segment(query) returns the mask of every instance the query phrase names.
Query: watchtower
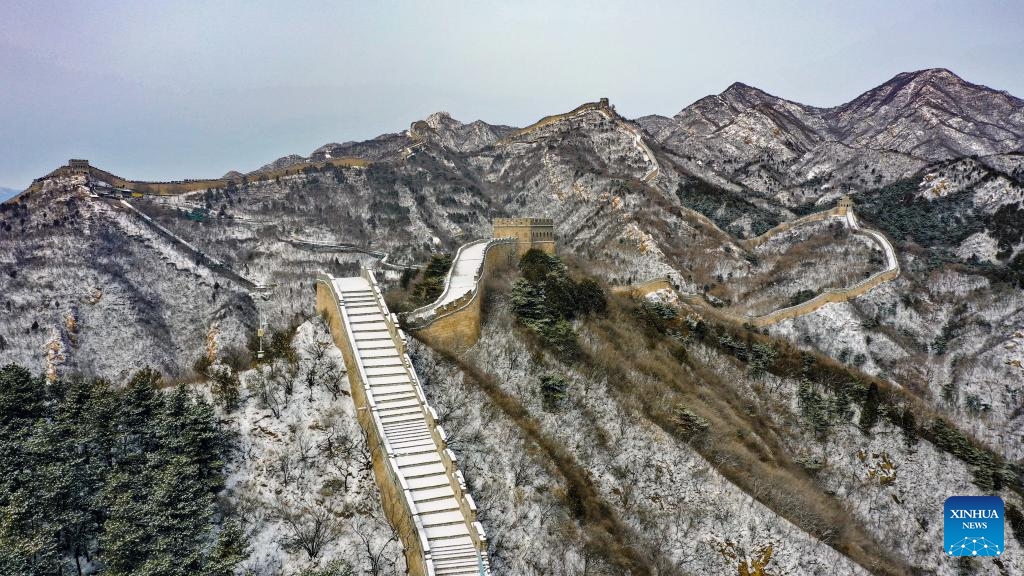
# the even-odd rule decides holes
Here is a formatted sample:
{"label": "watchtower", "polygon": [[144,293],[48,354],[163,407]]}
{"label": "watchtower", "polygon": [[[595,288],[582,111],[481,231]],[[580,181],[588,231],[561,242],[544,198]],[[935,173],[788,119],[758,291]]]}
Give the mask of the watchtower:
{"label": "watchtower", "polygon": [[88,173],[90,169],[90,165],[88,160],[84,159],[71,159],[68,161],[67,168],[71,173]]}
{"label": "watchtower", "polygon": [[840,197],[837,203],[837,206],[842,213],[847,213],[845,212],[853,208],[854,204],[853,200],[851,199],[849,195],[844,195]]}
{"label": "watchtower", "polygon": [[555,254],[555,239],[552,219],[544,218],[494,218],[493,223],[493,238],[516,238],[518,253],[522,254],[533,248],[539,249],[549,254]]}

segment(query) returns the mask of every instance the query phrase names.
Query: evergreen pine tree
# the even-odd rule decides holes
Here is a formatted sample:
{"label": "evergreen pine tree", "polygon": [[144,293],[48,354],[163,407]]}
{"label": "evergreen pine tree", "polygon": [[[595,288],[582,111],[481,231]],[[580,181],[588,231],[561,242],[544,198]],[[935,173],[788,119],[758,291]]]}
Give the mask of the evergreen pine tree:
{"label": "evergreen pine tree", "polygon": [[901,412],[900,422],[900,426],[902,430],[904,442],[908,448],[914,446],[918,440],[916,418],[911,407],[905,406]]}
{"label": "evergreen pine tree", "polygon": [[154,424],[157,415],[161,412],[163,403],[163,396],[157,388],[162,379],[158,372],[146,367],[136,373],[128,383],[123,392],[122,397],[121,420],[126,443],[126,447],[133,448],[137,455],[153,449],[157,430]]}
{"label": "evergreen pine tree", "polygon": [[233,576],[235,568],[248,557],[249,547],[249,542],[244,530],[238,522],[228,521],[222,528],[215,545],[210,554],[207,573],[213,576]]}
{"label": "evergreen pine tree", "polygon": [[861,430],[865,434],[870,434],[872,429],[877,422],[879,417],[879,408],[881,400],[880,393],[876,383],[872,382],[869,386],[866,392],[858,424]]}
{"label": "evergreen pine tree", "polygon": [[99,542],[102,561],[106,567],[106,574],[113,576],[128,576],[138,574],[143,564],[153,553],[153,536],[150,530],[149,521],[158,511],[153,510],[148,501],[151,479],[151,474],[148,470],[136,475],[123,470],[117,470],[109,475],[102,492],[108,516],[104,522]]}
{"label": "evergreen pine tree", "polygon": [[214,510],[214,499],[204,483],[196,480],[199,472],[198,466],[185,457],[179,456],[163,462],[152,475],[153,482],[150,488],[149,505],[153,513],[146,519],[148,531],[152,539],[150,550],[138,573],[155,576],[186,576],[206,573],[205,543]]}
{"label": "evergreen pine tree", "polygon": [[[161,421],[161,456],[168,459],[179,455],[196,468],[196,475],[193,481],[199,481],[207,492],[215,493],[223,486],[223,471],[226,443],[224,432],[220,430],[216,414],[211,404],[204,399],[179,391],[171,401],[175,406],[174,410],[164,415]],[[187,401],[182,405],[182,393]],[[183,406],[185,411],[179,412]]]}

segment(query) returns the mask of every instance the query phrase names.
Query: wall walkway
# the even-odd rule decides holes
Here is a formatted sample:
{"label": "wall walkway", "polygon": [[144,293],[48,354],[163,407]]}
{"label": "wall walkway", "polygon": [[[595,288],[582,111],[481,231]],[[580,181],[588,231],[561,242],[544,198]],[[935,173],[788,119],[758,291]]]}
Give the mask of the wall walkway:
{"label": "wall walkway", "polygon": [[875,242],[884,251],[886,258],[886,268],[851,286],[839,289],[828,289],[808,301],[759,316],[740,315],[712,307],[698,294],[680,294],[680,299],[690,305],[702,308],[712,315],[728,321],[762,327],[812,313],[827,304],[847,301],[865,294],[879,285],[897,278],[900,273],[900,266],[894,248],[891,243],[881,232],[862,226],[851,208],[841,206],[829,210],[817,213],[789,222],[784,223],[755,238],[740,242],[748,250],[765,242],[772,236],[789,230],[801,224],[823,220],[834,217],[841,217],[850,228],[865,234]]}
{"label": "wall walkway", "polygon": [[205,253],[194,245],[160,224],[125,200],[114,197],[101,196],[113,206],[126,210],[141,219],[144,223],[178,247],[192,256],[197,264],[201,265],[218,274],[233,281],[247,290],[258,292],[268,290],[265,286],[240,274],[221,261]]}
{"label": "wall walkway", "polygon": [[317,275],[317,310],[327,315],[334,341],[343,354],[348,371],[359,422],[367,434],[377,483],[380,489],[384,511],[398,532],[404,546],[409,573],[413,576],[482,576],[490,574],[487,552],[488,541],[481,525],[476,518],[476,505],[468,492],[454,454],[447,448],[445,431],[436,422],[436,414],[426,401],[421,385],[406,352],[406,340],[385,303],[372,273],[364,269],[360,277],[336,278],[322,272]]}
{"label": "wall walkway", "polygon": [[408,329],[416,331],[418,337],[434,345],[457,350],[471,346],[479,338],[481,326],[482,278],[501,265],[513,265],[518,254],[519,241],[513,237],[485,240],[479,240],[463,245],[457,252],[445,281],[444,290],[438,299],[405,315],[403,319]]}

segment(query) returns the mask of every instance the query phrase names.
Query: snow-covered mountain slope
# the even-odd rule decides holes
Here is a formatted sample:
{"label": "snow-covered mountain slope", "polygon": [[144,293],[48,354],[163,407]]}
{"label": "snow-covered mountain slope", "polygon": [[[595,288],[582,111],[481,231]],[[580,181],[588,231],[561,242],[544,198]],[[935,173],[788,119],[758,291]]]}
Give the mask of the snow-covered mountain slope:
{"label": "snow-covered mountain slope", "polygon": [[325,568],[335,561],[354,568],[378,563],[381,570],[405,571],[404,559],[397,536],[386,521],[372,473],[372,463],[366,439],[358,425],[340,351],[335,347],[325,326],[316,318],[299,326],[292,344],[296,355],[294,363],[281,359],[242,373],[244,388],[239,408],[222,416],[230,430],[237,435],[238,447],[229,465],[224,497],[232,503],[249,536],[251,553],[240,569],[252,574],[298,574],[304,569]]}
{"label": "snow-covered mountain slope", "polygon": [[659,144],[699,166],[698,171],[712,172],[739,182],[757,194],[771,196],[791,205],[802,202],[823,184],[856,192],[911,175],[929,164],[963,156],[995,157],[1020,152],[1024,147],[1024,101],[1009,94],[965,81],[946,69],[933,69],[901,74],[845,104],[830,108],[817,108],[784,100],[737,82],[720,94],[706,97],[680,111],[671,119],[655,116],[641,118],[639,122]]}
{"label": "snow-covered mountain slope", "polygon": [[[319,268],[342,276],[376,264],[384,286],[398,285],[402,266],[425,263],[433,253],[489,236],[493,217],[524,216],[553,218],[559,252],[571,266],[612,286],[669,275],[680,291],[706,295],[736,309],[770,307],[872,271],[873,252],[825,226],[798,231],[757,252],[739,241],[803,214],[828,208],[850,192],[865,223],[884,232],[897,247],[901,278],[858,298],[770,328],[770,334],[876,377],[973,435],[1015,471],[1021,462],[1024,307],[1024,153],[1020,153],[1021,101],[936,70],[903,75],[841,107],[822,109],[790,102],[739,83],[670,117],[621,118],[607,103],[587,104],[521,131],[477,121],[466,125],[441,112],[374,140],[325,145],[308,155],[281,158],[221,189],[125,199],[168,231],[161,231],[107,195],[120,193],[86,174],[55,173],[15,201],[0,205],[0,364],[16,360],[38,371],[118,376],[147,363],[182,378],[213,342],[225,355],[242,355],[261,315],[276,329],[300,325],[313,315],[312,279]],[[770,543],[773,565],[791,573],[868,571],[856,549],[835,549],[813,517],[792,515],[742,477],[729,474],[728,463],[682,445],[601,373],[559,366],[578,395],[564,427],[556,415],[540,414],[538,429],[601,482],[594,496],[617,513],[636,550],[671,543],[648,560],[666,573],[735,573],[741,557],[750,571]],[[826,443],[812,443],[799,405],[800,383],[795,375],[752,381],[720,350],[687,343],[698,362],[688,367],[703,383],[693,401],[738,398],[773,427],[769,434],[744,411],[729,411],[750,450],[768,442],[775,464],[797,475],[796,459],[807,464],[816,495],[851,526],[850,543],[871,532],[890,543],[912,531],[918,539],[887,545],[889,572],[955,573],[926,551],[937,530],[927,514],[941,483],[973,491],[972,471],[925,445],[903,449],[891,426],[860,436],[844,411]],[[454,430],[462,429],[461,449],[498,555],[493,565],[510,573],[570,573],[598,563],[592,536],[561,497],[565,482],[514,419],[499,417],[479,391],[467,391],[456,368],[423,350],[419,359]],[[471,360],[503,378],[502,389],[536,409],[529,391],[541,374],[521,364],[534,356],[496,307]],[[302,441],[278,422],[249,444],[253,457],[238,470],[238,485],[260,481],[280,438]],[[891,490],[866,479],[878,453],[907,470]],[[313,395],[324,406],[296,402],[291,419],[325,419],[336,399]],[[634,462],[592,448],[609,437],[624,437]],[[271,289],[254,296],[215,262]],[[246,404],[240,426],[261,426],[267,409]],[[693,500],[708,485],[724,505],[717,513]],[[670,374],[630,374],[635,383],[670,382]],[[929,475],[928,495],[915,495],[912,477]],[[682,544],[698,534],[709,535],[694,553]],[[881,527],[885,516],[915,520]],[[291,551],[278,549],[267,562],[281,562]],[[306,478],[306,488],[322,491],[319,480]],[[651,351],[637,346],[631,354],[639,359]],[[583,332],[590,346],[603,336]]]}
{"label": "snow-covered mountain slope", "polygon": [[198,263],[131,214],[91,195],[90,184],[84,176],[54,178],[22,201],[0,205],[4,225],[0,226],[0,262],[4,271],[0,286],[0,362],[16,361],[35,370],[56,368],[63,374],[75,372],[119,378],[148,363],[171,375],[184,373],[204,348],[209,331],[219,325],[225,347],[243,347],[246,337],[245,324],[253,322],[255,311],[248,293]]}

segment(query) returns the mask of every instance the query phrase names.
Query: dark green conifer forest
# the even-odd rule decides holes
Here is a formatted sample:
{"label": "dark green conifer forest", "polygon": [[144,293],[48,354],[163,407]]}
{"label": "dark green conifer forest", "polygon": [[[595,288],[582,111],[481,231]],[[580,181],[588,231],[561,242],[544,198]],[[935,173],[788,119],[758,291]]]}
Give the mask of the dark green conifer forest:
{"label": "dark green conifer forest", "polygon": [[162,391],[160,374],[145,367],[122,386],[102,379],[73,379],[50,382],[13,363],[0,369],[0,575],[67,575],[98,571],[112,575],[228,575],[245,556],[245,536],[236,524],[224,521],[215,497],[224,484],[224,464],[232,443],[221,428],[212,405],[183,387]]}

